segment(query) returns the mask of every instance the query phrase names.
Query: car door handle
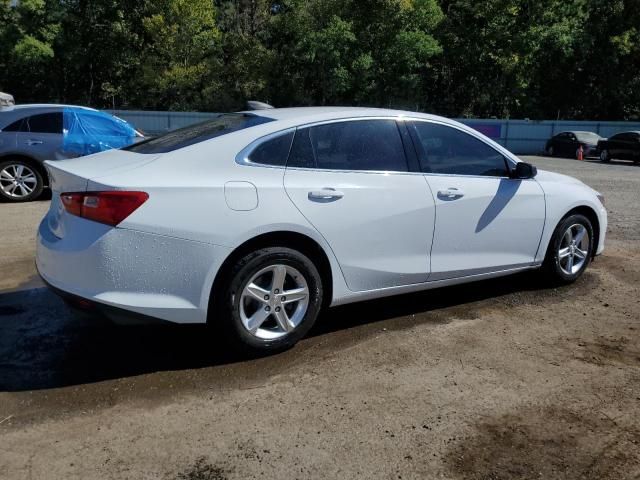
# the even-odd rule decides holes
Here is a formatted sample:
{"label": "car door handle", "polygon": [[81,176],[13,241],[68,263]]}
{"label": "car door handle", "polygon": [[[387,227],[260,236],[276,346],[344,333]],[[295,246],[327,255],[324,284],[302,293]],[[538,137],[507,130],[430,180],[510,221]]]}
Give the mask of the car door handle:
{"label": "car door handle", "polygon": [[464,196],[464,192],[460,189],[453,187],[452,187],[438,191],[438,197],[445,200],[452,200],[461,198]]}
{"label": "car door handle", "polygon": [[344,197],[344,193],[340,191],[336,190],[332,188],[322,188],[324,189],[310,191],[308,194],[308,198],[311,200],[321,200],[325,201],[336,200],[340,199]]}
{"label": "car door handle", "polygon": [[31,139],[25,142],[25,143],[30,146],[39,145],[43,144],[44,142],[40,140],[35,140]]}

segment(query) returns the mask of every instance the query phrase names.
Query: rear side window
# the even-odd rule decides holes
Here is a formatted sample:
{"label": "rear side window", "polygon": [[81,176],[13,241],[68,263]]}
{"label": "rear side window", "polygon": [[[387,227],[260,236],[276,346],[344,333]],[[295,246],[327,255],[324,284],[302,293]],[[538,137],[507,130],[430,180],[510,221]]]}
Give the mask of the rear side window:
{"label": "rear side window", "polygon": [[389,171],[404,172],[408,171],[408,167],[399,130],[394,120],[360,120],[354,121],[340,122],[300,129],[296,132],[296,136],[291,151],[288,166],[295,167],[340,170],[371,171]]}
{"label": "rear side window", "polygon": [[21,128],[25,120],[21,119],[19,120],[14,122],[10,124],[6,127],[2,129],[2,131],[7,132],[16,132],[25,131],[21,129]]}
{"label": "rear side window", "polygon": [[502,154],[480,140],[460,130],[447,126],[425,122],[415,122],[413,125],[422,168],[425,173],[480,176],[509,176],[506,160]]}
{"label": "rear side window", "polygon": [[167,133],[163,135],[143,141],[125,148],[124,150],[145,154],[154,154],[171,152],[183,148],[230,133],[248,128],[273,121],[274,119],[264,117],[251,114],[239,113],[232,114],[222,114],[214,119]]}
{"label": "rear side window", "polygon": [[54,113],[49,113],[34,115],[26,119],[28,126],[28,131],[35,133],[45,133],[62,134],[63,128],[63,117],[62,112],[58,112]]}
{"label": "rear side window", "polygon": [[267,140],[259,144],[248,156],[248,160],[254,163],[273,166],[280,166],[285,167],[294,135],[294,132],[292,131]]}

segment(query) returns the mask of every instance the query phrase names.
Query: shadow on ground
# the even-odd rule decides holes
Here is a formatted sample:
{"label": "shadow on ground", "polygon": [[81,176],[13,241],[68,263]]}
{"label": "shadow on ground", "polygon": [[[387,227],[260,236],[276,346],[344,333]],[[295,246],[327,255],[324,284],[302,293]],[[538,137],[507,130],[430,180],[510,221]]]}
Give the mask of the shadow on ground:
{"label": "shadow on ground", "polygon": [[[0,391],[22,391],[54,388],[128,377],[153,372],[182,370],[220,365],[255,362],[229,351],[202,326],[170,326],[164,325],[116,326],[97,318],[78,317],[56,296],[44,287],[17,292],[0,294]],[[419,323],[443,323],[453,319],[474,319],[480,308],[540,302],[541,297],[548,301],[568,295],[573,288],[554,289],[544,288],[536,275],[524,275],[406,295],[330,309],[323,313],[306,341],[287,355],[299,355],[315,343],[322,343],[324,348],[340,348],[344,343],[354,342],[385,327],[390,330],[409,328]],[[585,275],[577,288],[583,291],[597,279],[592,275]]]}

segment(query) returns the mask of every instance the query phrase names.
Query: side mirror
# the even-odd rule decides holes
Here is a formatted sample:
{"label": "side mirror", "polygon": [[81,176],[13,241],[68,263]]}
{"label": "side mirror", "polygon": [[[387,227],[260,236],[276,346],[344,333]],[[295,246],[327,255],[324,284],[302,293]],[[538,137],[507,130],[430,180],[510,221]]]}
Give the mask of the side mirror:
{"label": "side mirror", "polygon": [[529,179],[534,178],[537,174],[537,168],[533,165],[523,162],[518,162],[515,168],[512,172],[512,178],[519,179]]}

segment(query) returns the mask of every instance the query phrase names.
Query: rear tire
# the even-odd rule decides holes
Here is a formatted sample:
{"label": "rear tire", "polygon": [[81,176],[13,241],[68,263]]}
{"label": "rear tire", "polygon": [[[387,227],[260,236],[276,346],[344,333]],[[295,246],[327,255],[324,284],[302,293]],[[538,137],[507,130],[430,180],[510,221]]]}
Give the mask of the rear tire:
{"label": "rear tire", "polygon": [[608,150],[605,149],[601,151],[600,156],[600,161],[603,163],[609,163],[611,159],[610,155]]}
{"label": "rear tire", "polygon": [[550,242],[543,268],[548,278],[555,284],[569,284],[574,282],[583,274],[590,262],[593,255],[594,243],[593,227],[589,219],[580,214],[574,214],[562,220],[556,228]]}
{"label": "rear tire", "polygon": [[214,330],[220,328],[225,336],[235,348],[249,354],[265,354],[276,353],[290,348],[303,338],[315,322],[322,307],[323,292],[322,279],[316,267],[310,259],[296,250],[280,247],[271,247],[256,251],[245,256],[232,268],[216,302],[216,310],[217,316],[209,326]]}
{"label": "rear tire", "polygon": [[547,151],[547,152],[550,157],[555,157],[555,150],[553,146],[550,146]]}
{"label": "rear tire", "polygon": [[21,159],[0,161],[0,198],[6,201],[13,202],[27,202],[37,199],[42,193],[44,186],[43,178],[39,170],[29,163]]}

